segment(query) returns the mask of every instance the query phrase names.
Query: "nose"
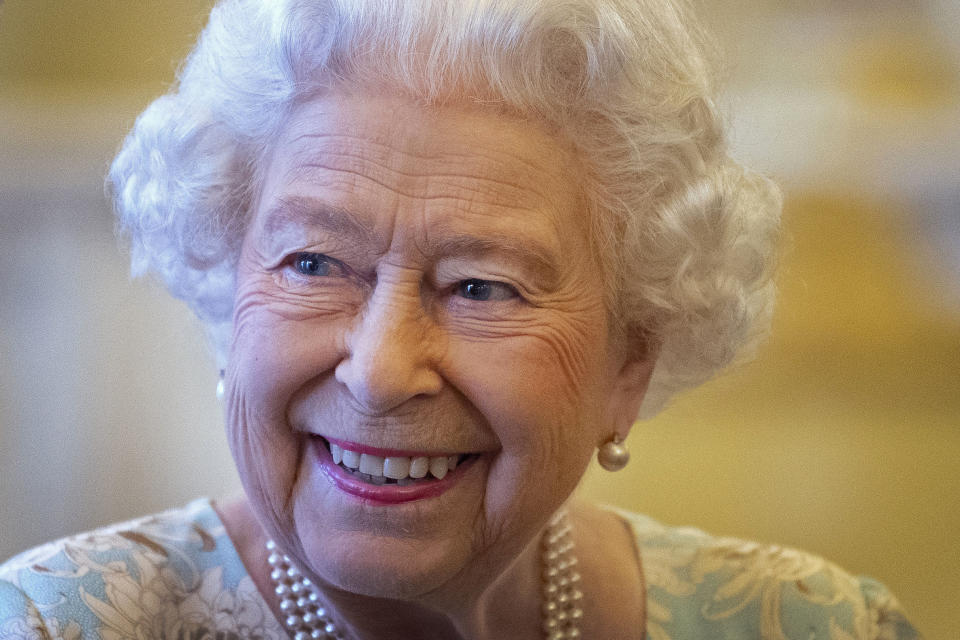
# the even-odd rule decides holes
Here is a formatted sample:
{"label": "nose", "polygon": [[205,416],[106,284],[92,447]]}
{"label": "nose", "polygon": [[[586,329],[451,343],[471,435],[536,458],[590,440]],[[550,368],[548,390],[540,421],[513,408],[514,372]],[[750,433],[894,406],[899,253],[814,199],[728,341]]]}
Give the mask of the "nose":
{"label": "nose", "polygon": [[419,290],[419,283],[407,283],[396,285],[381,280],[374,289],[347,340],[347,353],[335,369],[335,378],[347,387],[358,403],[367,411],[380,414],[388,412],[415,396],[438,394],[444,382],[436,368],[440,347],[436,327],[424,309]]}

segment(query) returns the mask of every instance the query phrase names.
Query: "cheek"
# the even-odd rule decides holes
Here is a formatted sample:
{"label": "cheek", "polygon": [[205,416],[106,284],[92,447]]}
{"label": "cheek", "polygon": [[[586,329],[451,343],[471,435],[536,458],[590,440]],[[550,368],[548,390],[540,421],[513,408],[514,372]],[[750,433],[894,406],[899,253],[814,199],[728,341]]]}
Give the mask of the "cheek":
{"label": "cheek", "polygon": [[601,322],[593,323],[578,318],[558,317],[516,333],[514,337],[498,340],[496,344],[472,345],[462,361],[471,362],[477,378],[485,380],[478,388],[478,393],[491,398],[499,410],[510,412],[524,423],[534,425],[553,424],[558,430],[566,432],[574,425],[581,425],[594,421],[599,389],[602,385],[605,340]]}
{"label": "cheek", "polygon": [[302,454],[303,441],[292,432],[287,415],[291,399],[299,389],[315,377],[331,374],[339,356],[340,333],[336,319],[301,316],[289,313],[290,304],[247,287],[238,291],[234,317],[234,330],[228,367],[226,373],[226,424],[228,438],[245,490],[260,511],[284,522],[289,522],[289,502],[296,479],[297,462]]}
{"label": "cheek", "polygon": [[602,403],[599,349],[591,346],[586,333],[557,332],[561,324],[553,323],[548,331],[533,331],[493,342],[460,341],[449,351],[456,364],[450,364],[448,378],[483,414],[498,438],[501,448],[491,470],[488,500],[499,509],[505,508],[508,502],[542,500],[546,491],[559,503],[577,483],[591,457]]}
{"label": "cheek", "polygon": [[341,310],[319,312],[304,305],[296,297],[267,293],[255,284],[238,291],[234,315],[234,326],[228,372],[240,397],[254,408],[261,419],[275,421],[283,420],[290,397],[309,380],[333,370],[341,354],[349,315]]}
{"label": "cheek", "polygon": [[484,416],[500,443],[500,451],[491,459],[484,492],[483,509],[486,537],[501,542],[518,537],[525,539],[532,535],[575,489],[589,462],[593,448],[583,424],[588,411],[560,371],[555,358],[545,358],[540,350],[513,349],[499,343],[495,349],[469,348],[464,351],[485,351],[497,354],[493,359],[478,354],[474,362],[478,373],[471,382],[461,383],[460,389]]}

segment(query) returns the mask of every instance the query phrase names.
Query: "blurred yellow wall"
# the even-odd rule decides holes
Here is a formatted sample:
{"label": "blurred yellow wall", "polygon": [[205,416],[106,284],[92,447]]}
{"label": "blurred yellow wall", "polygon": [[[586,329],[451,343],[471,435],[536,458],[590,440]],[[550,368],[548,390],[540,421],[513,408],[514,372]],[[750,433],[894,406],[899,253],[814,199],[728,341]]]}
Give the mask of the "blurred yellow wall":
{"label": "blurred yellow wall", "polygon": [[5,82],[44,83],[68,88],[83,87],[90,91],[129,91],[131,84],[164,87],[173,79],[173,72],[194,41],[205,23],[212,2],[184,0],[148,0],[133,2],[126,0],[8,0],[0,9],[3,22],[0,44],[0,78]]}
{"label": "blurred yellow wall", "polygon": [[[680,399],[657,419],[637,425],[629,442],[635,461],[619,475],[591,471],[582,489],[588,495],[644,512],[672,524],[691,524],[713,532],[789,544],[819,552],[855,572],[874,575],[892,587],[927,637],[957,637],[955,603],[960,600],[960,554],[956,549],[960,496],[960,155],[960,48],[942,24],[952,10],[949,2],[807,3],[744,0],[700,5],[730,56],[728,94],[736,153],[782,180],[786,196],[780,302],[772,339],[756,360]],[[116,249],[101,181],[113,151],[138,112],[173,80],[175,69],[202,26],[211,2],[99,0],[7,0],[0,14],[0,268],[0,463],[2,467],[0,557],[52,537],[236,487],[213,396],[214,375],[195,322],[153,284],[126,282],[124,258]]]}

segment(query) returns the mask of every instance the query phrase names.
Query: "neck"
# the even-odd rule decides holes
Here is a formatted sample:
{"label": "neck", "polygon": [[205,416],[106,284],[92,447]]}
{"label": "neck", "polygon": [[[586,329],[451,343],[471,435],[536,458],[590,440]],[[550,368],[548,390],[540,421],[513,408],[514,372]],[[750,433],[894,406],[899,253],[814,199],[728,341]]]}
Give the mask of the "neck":
{"label": "neck", "polygon": [[[324,585],[320,588],[328,613],[347,640],[399,640],[415,637],[425,640],[477,640],[503,637],[540,638],[540,552],[538,535],[507,568],[491,575],[470,577],[470,584],[487,584],[480,592],[450,585],[415,601],[401,601],[359,595]],[[256,586],[279,622],[284,619],[269,576],[266,546],[267,537],[243,498],[215,505],[231,539]]]}
{"label": "neck", "polygon": [[507,568],[489,581],[489,587],[472,603],[468,602],[458,618],[463,621],[464,638],[541,638],[541,568],[540,537],[536,536]]}
{"label": "neck", "polygon": [[349,640],[397,640],[414,637],[426,640],[462,640],[467,637],[460,633],[453,621],[448,615],[419,603],[363,596],[326,587],[322,592],[329,612],[343,636]]}

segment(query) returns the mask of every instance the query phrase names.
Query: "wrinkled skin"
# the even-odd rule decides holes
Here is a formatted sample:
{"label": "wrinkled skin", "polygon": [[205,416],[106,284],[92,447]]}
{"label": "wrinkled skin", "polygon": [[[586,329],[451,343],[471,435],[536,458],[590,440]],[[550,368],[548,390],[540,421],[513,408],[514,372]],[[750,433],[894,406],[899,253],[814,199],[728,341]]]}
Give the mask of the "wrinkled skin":
{"label": "wrinkled skin", "polygon": [[[233,341],[227,373],[227,426],[230,443],[252,511],[263,527],[324,587],[369,596],[423,602],[438,610],[475,599],[520,556],[577,484],[596,447],[616,432],[625,437],[639,406],[652,364],[628,359],[626,344],[609,332],[603,278],[588,240],[588,221],[578,188],[577,167],[570,151],[533,123],[467,107],[422,108],[397,96],[336,93],[300,105],[275,143],[238,265]],[[373,505],[339,491],[318,468],[315,451],[320,436],[397,449],[480,454],[455,485],[438,497],[390,506]],[[304,272],[303,256],[322,262],[319,272]],[[483,280],[481,296],[464,285],[467,280]]]}

